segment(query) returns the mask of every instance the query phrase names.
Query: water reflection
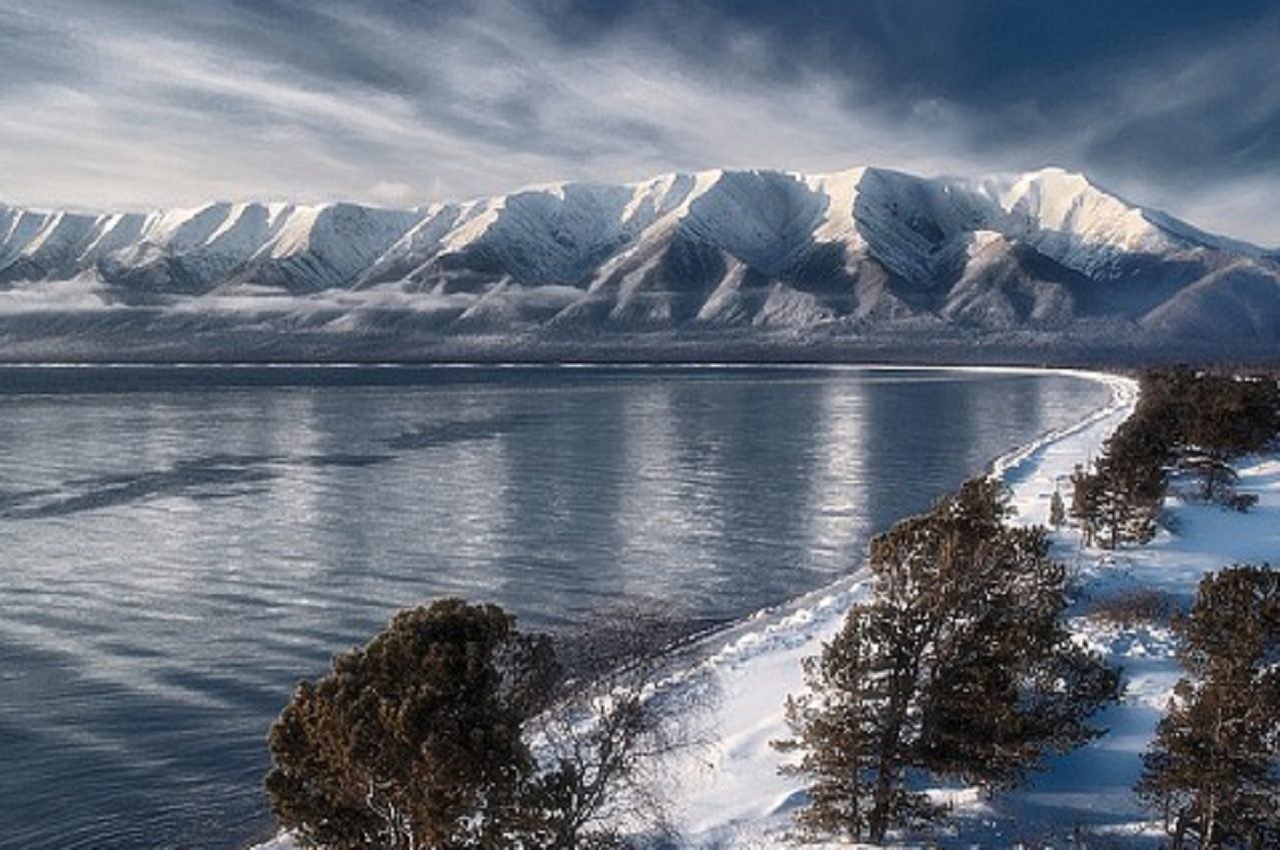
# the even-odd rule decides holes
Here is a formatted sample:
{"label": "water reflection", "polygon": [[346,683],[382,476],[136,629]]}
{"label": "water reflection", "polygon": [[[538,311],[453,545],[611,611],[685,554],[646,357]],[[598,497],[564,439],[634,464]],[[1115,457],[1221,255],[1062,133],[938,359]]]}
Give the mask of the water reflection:
{"label": "water reflection", "polygon": [[815,447],[820,459],[810,480],[810,501],[808,537],[811,541],[812,556],[827,570],[836,570],[843,564],[856,563],[861,552],[854,550],[870,537],[871,519],[866,507],[866,483],[870,461],[866,436],[869,425],[866,387],[862,383],[842,384],[824,384],[823,407],[815,436]]}
{"label": "water reflection", "polygon": [[571,373],[549,370],[493,372],[439,381],[419,375],[398,384],[380,371],[377,386],[361,386],[344,373],[342,385],[199,388],[156,381],[147,391],[35,396],[0,392],[0,741],[9,770],[0,772],[0,840],[16,847],[184,847],[229,850],[268,826],[260,791],[266,730],[297,678],[322,672],[332,654],[364,639],[401,607],[443,594],[498,600],[535,627],[561,623],[618,600],[654,596],[700,620],[724,620],[810,589],[855,566],[870,533],[924,506],[1007,448],[1073,419],[1102,400],[1103,390],[1077,379],[939,372],[605,370]]}

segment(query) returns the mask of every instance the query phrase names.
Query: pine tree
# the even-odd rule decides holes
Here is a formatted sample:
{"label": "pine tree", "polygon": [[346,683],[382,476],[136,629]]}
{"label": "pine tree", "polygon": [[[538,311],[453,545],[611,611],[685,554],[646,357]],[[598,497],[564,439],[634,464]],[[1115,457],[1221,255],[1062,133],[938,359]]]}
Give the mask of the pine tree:
{"label": "pine tree", "polygon": [[1066,518],[1065,508],[1063,500],[1059,491],[1055,489],[1050,502],[1049,521],[1049,525],[1055,529],[1060,529],[1065,524]]}
{"label": "pine tree", "polygon": [[502,846],[502,834],[518,816],[518,794],[534,763],[520,732],[523,719],[535,712],[555,673],[545,642],[519,635],[512,618],[493,605],[473,606],[452,598],[398,614],[387,629],[365,646],[334,658],[332,673],[315,683],[303,682],[269,733],[274,765],[266,781],[270,802],[282,825],[292,831],[301,845],[329,850],[442,850]]}
{"label": "pine tree", "polygon": [[782,746],[804,754],[788,771],[810,779],[810,805],[797,816],[803,831],[882,842],[890,827],[922,823],[937,814],[924,797],[906,787],[907,772],[920,769],[944,778],[958,778],[991,788],[1014,785],[1048,753],[1068,750],[1099,734],[1085,721],[1117,691],[1118,674],[1075,645],[1062,623],[1065,599],[1065,570],[1047,557],[1048,542],[1040,529],[1008,529],[1001,523],[1008,509],[999,483],[986,479],[971,481],[927,515],[906,520],[872,541],[869,564],[876,578],[872,599],[850,611],[843,628],[819,658],[806,661],[807,694],[789,700],[787,717],[795,737]]}
{"label": "pine tree", "polygon": [[1234,490],[1233,486],[1238,477],[1235,471],[1220,452],[1211,451],[1204,453],[1186,452],[1179,462],[1179,467],[1193,474],[1201,480],[1201,498],[1207,502],[1228,501]]}
{"label": "pine tree", "polygon": [[1071,477],[1072,491],[1071,515],[1080,525],[1083,544],[1091,547],[1096,541],[1101,518],[1101,481],[1098,476],[1090,474],[1082,467],[1077,465]]}
{"label": "pine tree", "polygon": [[914,763],[910,749],[916,734],[910,712],[914,707],[917,670],[906,649],[908,641],[900,640],[887,652],[882,641],[903,635],[901,621],[914,619],[913,613],[879,606],[861,606],[850,612],[840,633],[817,658],[805,659],[805,672],[810,693],[788,699],[787,717],[797,737],[780,745],[785,750],[802,750],[800,763],[784,768],[784,772],[809,778],[809,805],[797,812],[796,823],[808,839],[829,835],[882,843],[889,827],[922,825],[941,813],[926,797],[903,786],[904,774]]}
{"label": "pine tree", "polygon": [[1216,501],[1230,495],[1230,486],[1235,476],[1229,462],[1246,453],[1263,449],[1273,441],[1280,426],[1280,392],[1274,380],[1205,375],[1198,378],[1191,386],[1180,435],[1186,448],[1181,466],[1197,475],[1202,480],[1202,496],[1208,501]]}
{"label": "pine tree", "polygon": [[1280,574],[1265,565],[1235,567],[1203,578],[1191,613],[1174,624],[1181,643],[1179,657],[1187,674],[1177,685],[1168,710],[1144,759],[1144,769],[1137,788],[1140,798],[1163,815],[1179,849],[1189,840],[1204,850],[1243,848],[1274,850],[1280,846]]}

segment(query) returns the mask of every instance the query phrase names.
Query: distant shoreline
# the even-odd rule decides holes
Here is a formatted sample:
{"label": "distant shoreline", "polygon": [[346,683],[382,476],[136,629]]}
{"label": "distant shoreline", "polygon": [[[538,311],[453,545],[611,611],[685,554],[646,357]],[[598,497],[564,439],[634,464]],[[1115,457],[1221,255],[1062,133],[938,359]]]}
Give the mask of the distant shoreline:
{"label": "distant shoreline", "polygon": [[913,372],[960,372],[978,375],[1075,375],[1087,377],[1113,373],[1056,367],[1010,365],[786,362],[591,362],[563,361],[545,362],[498,361],[485,363],[356,363],[346,362],[250,363],[240,362],[214,363],[188,362],[160,363],[105,362],[101,363],[0,363],[0,395],[106,393],[141,391],[188,391],[230,389],[317,387],[398,387],[482,383],[502,375],[557,376],[569,382],[576,376],[627,378],[633,376],[709,377],[719,375],[728,381],[735,376],[772,375],[780,377],[902,371]]}
{"label": "distant shoreline", "polygon": [[407,331],[402,335],[376,332],[365,334],[235,328],[184,331],[126,319],[90,328],[33,333],[11,327],[0,317],[0,366],[119,365],[158,366],[446,366],[585,364],[670,364],[960,366],[1064,368],[1131,370],[1178,363],[1239,368],[1280,368],[1280,349],[1244,340],[1232,345],[1187,339],[1165,348],[1136,344],[1124,328],[1067,342],[1038,335],[966,334],[943,328],[914,328],[861,334],[748,332],[624,333],[554,338],[539,334],[448,336]]}

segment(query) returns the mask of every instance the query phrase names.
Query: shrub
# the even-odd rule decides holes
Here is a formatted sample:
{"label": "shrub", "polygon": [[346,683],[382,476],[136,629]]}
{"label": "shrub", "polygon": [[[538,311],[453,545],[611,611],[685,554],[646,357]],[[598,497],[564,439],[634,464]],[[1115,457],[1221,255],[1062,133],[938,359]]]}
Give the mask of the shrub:
{"label": "shrub", "polygon": [[518,635],[512,618],[493,605],[473,606],[452,598],[398,614],[387,629],[365,646],[334,658],[332,672],[315,684],[303,682],[271,731],[269,741],[274,763],[266,781],[270,802],[281,824],[292,831],[303,846],[339,850],[490,847],[518,818],[518,794],[534,763],[520,732],[523,721],[537,709],[553,669],[546,642]]}
{"label": "shrub", "polygon": [[1259,498],[1257,494],[1249,493],[1233,493],[1228,500],[1228,506],[1237,511],[1242,513],[1246,513],[1258,503]]}
{"label": "shrub", "polygon": [[1176,600],[1170,595],[1157,589],[1141,588],[1118,593],[1098,599],[1088,606],[1086,616],[1094,622],[1124,629],[1130,629],[1144,626],[1168,624],[1177,608]]}

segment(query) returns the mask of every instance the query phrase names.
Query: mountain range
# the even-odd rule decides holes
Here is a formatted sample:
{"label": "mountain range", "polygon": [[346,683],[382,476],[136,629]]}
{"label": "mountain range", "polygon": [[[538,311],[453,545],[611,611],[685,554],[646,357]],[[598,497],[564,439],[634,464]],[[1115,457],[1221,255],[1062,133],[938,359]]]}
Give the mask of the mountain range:
{"label": "mountain range", "polygon": [[1280,254],[1204,232],[1163,213],[1132,204],[1078,174],[1056,169],[986,178],[927,178],[868,166],[825,175],[753,170],[677,173],[627,185],[568,183],[527,188],[509,195],[400,210],[350,204],[223,203],[147,213],[88,214],[0,207],[0,359],[13,360],[231,360],[636,357],[704,358],[710,356],[1056,361],[1223,358],[1265,360],[1280,354]]}

